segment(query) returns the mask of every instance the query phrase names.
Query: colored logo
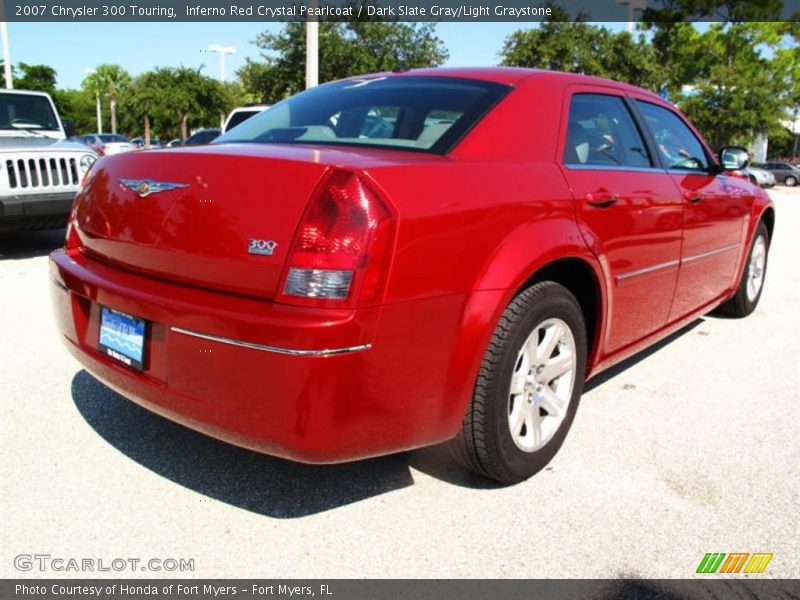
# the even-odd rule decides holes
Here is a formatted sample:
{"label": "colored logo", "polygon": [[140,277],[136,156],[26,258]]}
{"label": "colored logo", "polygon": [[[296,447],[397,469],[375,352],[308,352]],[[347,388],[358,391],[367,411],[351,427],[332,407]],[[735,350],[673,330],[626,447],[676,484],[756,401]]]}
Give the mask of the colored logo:
{"label": "colored logo", "polygon": [[137,179],[128,179],[122,178],[118,181],[124,186],[135,192],[142,198],[146,197],[151,194],[188,187],[189,184],[165,182],[162,182],[145,179],[141,180]]}
{"label": "colored logo", "polygon": [[706,553],[696,571],[697,573],[708,574],[729,574],[733,573],[758,574],[763,573],[766,569],[773,556],[773,553]]}

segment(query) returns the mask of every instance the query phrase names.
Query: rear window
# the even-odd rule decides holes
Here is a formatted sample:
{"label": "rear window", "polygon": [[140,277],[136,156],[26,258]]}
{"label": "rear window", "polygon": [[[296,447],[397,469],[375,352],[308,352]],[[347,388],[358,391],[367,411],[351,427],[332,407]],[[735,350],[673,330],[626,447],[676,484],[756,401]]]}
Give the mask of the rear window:
{"label": "rear window", "polygon": [[509,86],[484,81],[437,77],[422,77],[404,76],[357,79],[331,83],[308,90],[273,106],[217,139],[215,143],[236,142],[370,146],[444,153],[448,151],[510,90]]}
{"label": "rear window", "polygon": [[122,135],[114,134],[102,134],[98,136],[102,142],[107,143],[127,143],[128,139]]}

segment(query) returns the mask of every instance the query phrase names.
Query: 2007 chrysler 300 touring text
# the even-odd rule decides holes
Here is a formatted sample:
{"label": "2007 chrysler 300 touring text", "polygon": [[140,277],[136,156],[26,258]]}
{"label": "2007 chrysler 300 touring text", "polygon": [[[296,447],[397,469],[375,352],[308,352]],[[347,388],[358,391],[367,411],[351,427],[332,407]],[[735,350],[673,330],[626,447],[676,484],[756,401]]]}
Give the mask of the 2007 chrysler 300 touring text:
{"label": "2007 chrysler 300 touring text", "polygon": [[766,193],[729,172],[747,165],[746,151],[728,146],[716,156],[675,107],[647,91],[614,82],[557,72],[495,68],[409,71],[365,76],[326,84],[289,98],[234,128],[211,145],[104,157],[90,170],[75,201],[64,249],[51,254],[50,272],[57,321],[69,349],[88,370],[127,397],[160,414],[235,444],[305,462],[338,462],[448,441],[456,457],[477,472],[508,483],[525,479],[543,467],[558,450],[572,422],[585,379],[713,309],[744,317],[756,307],[762,290],[775,213]]}

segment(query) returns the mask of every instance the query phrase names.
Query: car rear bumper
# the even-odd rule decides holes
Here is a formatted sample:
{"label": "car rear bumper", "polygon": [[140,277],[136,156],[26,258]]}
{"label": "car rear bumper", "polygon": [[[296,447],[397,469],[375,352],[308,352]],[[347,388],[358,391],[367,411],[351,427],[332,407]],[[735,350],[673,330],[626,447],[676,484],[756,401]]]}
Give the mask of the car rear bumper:
{"label": "car rear bumper", "polygon": [[75,191],[32,195],[20,195],[0,196],[0,231],[5,231],[35,227],[40,224],[55,228],[65,226],[75,197]]}
{"label": "car rear bumper", "polygon": [[[361,310],[328,310],[290,306],[181,286],[124,272],[71,251],[55,251],[51,256],[52,295],[57,323],[70,351],[92,374],[123,395],[157,413],[212,436],[251,449],[304,462],[329,463],[368,457],[435,443],[453,436],[459,428],[468,391],[473,383],[453,359],[464,316],[465,296],[453,295]],[[150,321],[143,373],[134,371],[98,351],[100,306],[106,306]]]}

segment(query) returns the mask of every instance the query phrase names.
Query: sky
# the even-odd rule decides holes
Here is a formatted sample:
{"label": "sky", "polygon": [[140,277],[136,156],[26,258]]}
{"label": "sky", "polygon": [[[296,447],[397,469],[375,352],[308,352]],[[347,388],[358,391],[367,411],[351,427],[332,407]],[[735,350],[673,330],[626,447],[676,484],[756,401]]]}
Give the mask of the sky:
{"label": "sky", "polygon": [[[208,45],[216,43],[237,48],[237,54],[226,57],[226,77],[229,82],[247,57],[258,59],[259,49],[251,42],[264,30],[278,31],[282,24],[261,22],[247,23],[8,23],[11,63],[48,64],[57,70],[59,88],[79,88],[86,68],[105,63],[119,64],[133,75],[161,66],[185,66],[195,68],[205,64],[203,73],[218,78],[220,67],[219,55],[207,53]],[[439,23],[436,31],[451,54],[446,66],[487,66],[496,64],[505,38],[514,30],[533,25],[510,23]],[[608,27],[616,31],[626,27],[626,23],[608,23]]]}

